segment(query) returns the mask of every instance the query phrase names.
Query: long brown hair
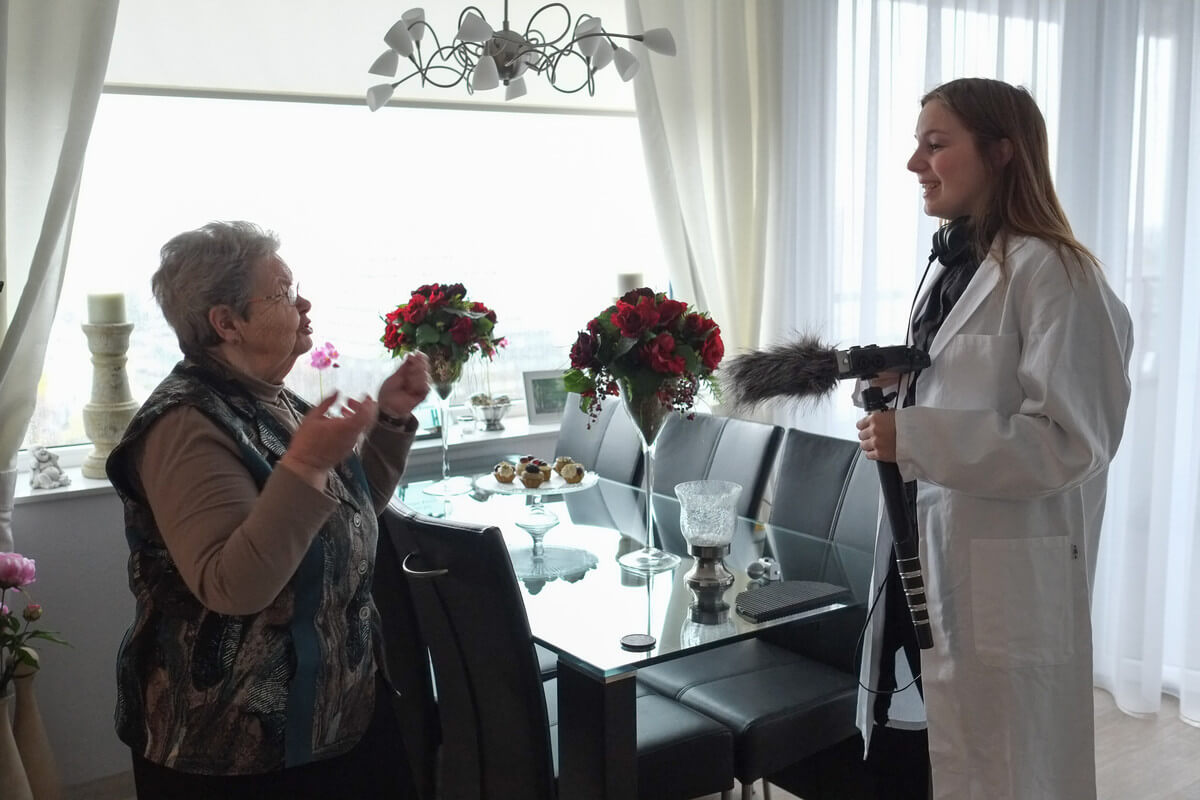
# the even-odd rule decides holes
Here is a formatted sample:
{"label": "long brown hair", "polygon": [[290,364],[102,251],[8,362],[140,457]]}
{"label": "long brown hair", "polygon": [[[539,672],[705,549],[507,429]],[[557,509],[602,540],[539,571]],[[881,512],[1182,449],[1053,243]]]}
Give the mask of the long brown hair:
{"label": "long brown hair", "polygon": [[[1031,95],[1024,89],[998,80],[979,78],[961,78],[939,85],[921,99],[921,107],[934,100],[940,101],[958,118],[973,136],[976,147],[992,175],[990,194],[985,211],[973,221],[976,254],[982,259],[993,244],[997,245],[997,256],[1003,269],[1008,236],[1015,234],[1040,238],[1053,243],[1066,264],[1101,266],[1099,260],[1076,239],[1055,192],[1049,162],[1049,146],[1044,118]],[[1004,139],[1011,143],[1011,157],[1003,165],[995,156]]]}

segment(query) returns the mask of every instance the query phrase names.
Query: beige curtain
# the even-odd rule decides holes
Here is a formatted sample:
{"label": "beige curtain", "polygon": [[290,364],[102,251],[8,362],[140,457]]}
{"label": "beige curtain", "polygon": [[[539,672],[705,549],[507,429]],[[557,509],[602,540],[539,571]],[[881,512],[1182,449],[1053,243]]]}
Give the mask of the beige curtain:
{"label": "beige curtain", "polygon": [[103,82],[116,19],[118,0],[0,0],[0,83],[4,96],[0,111],[0,176],[3,187],[0,204],[0,278],[4,283],[0,296],[0,550],[12,549],[11,512],[17,453],[34,408],[48,334],[58,301],[69,242],[72,215],[86,147]]}

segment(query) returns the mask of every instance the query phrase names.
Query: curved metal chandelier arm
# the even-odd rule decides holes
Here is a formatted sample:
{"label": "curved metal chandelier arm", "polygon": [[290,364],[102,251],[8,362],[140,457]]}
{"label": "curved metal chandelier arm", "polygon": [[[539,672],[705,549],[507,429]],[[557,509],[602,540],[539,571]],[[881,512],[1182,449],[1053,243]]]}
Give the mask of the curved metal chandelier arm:
{"label": "curved metal chandelier arm", "polygon": [[[562,2],[554,2],[542,6],[533,13],[527,24],[525,32],[525,38],[532,41],[533,34],[539,36],[542,43],[546,45],[554,45],[570,36],[572,16],[568,8]],[[566,16],[566,21],[562,32],[554,39],[547,39],[539,29],[534,28],[534,22],[542,12],[555,8],[560,9]],[[581,15],[582,19],[588,15]]]}

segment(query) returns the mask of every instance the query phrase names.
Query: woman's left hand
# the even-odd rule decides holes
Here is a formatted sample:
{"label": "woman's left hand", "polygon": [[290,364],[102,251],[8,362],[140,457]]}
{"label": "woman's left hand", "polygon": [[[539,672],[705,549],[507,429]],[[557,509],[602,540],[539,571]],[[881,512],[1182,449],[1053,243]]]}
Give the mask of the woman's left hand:
{"label": "woman's left hand", "polygon": [[428,358],[422,353],[414,353],[405,357],[401,364],[394,373],[384,380],[380,387],[377,400],[380,411],[387,415],[403,419],[408,417],[416,406],[425,399],[429,391]]}
{"label": "woman's left hand", "polygon": [[878,412],[865,416],[856,423],[859,433],[860,447],[870,460],[896,462],[896,429],[894,412],[888,410]]}

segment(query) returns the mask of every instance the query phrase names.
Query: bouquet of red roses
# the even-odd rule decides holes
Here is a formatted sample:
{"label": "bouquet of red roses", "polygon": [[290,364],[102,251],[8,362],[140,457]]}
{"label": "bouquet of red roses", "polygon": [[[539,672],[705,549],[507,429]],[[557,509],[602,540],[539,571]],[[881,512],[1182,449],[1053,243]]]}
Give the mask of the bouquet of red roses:
{"label": "bouquet of red roses", "polygon": [[657,396],[662,405],[672,407],[683,413],[692,409],[698,387],[705,381],[716,395],[719,389],[713,375],[725,353],[719,327],[706,313],[693,311],[686,303],[672,299],[649,288],[631,290],[586,324],[586,330],[580,331],[570,354],[572,368],[564,374],[564,387],[581,395],[581,408],[595,419],[600,412],[603,396],[620,396],[620,384],[633,395],[640,397]]}
{"label": "bouquet of red roses", "polygon": [[463,365],[477,352],[491,360],[497,349],[507,344],[505,339],[492,336],[497,317],[495,312],[482,303],[467,300],[465,287],[461,283],[443,284],[435,283],[418,287],[406,302],[384,316],[385,328],[381,341],[395,358],[411,352],[421,352],[429,357],[431,378],[435,384],[448,384],[460,378]]}

